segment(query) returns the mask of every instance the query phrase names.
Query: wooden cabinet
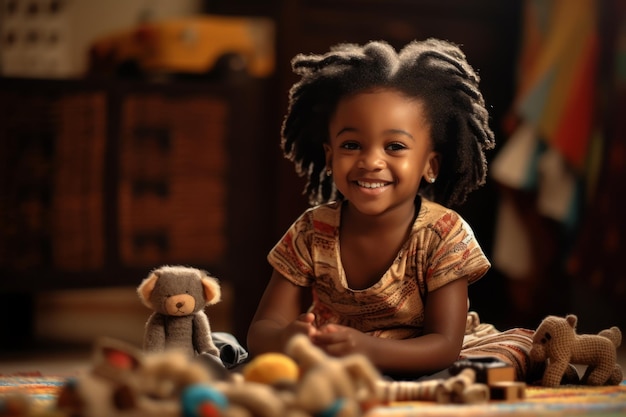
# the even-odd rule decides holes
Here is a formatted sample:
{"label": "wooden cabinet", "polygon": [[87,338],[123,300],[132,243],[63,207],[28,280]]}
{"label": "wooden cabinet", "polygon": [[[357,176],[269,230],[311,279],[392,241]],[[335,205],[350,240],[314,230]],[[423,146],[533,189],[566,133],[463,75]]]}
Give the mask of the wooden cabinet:
{"label": "wooden cabinet", "polygon": [[[230,284],[237,294],[258,293],[265,281],[249,277],[270,274],[264,257],[268,249],[270,194],[265,192],[270,181],[268,165],[264,107],[265,82],[254,80],[156,84],[144,83],[0,79],[0,277],[0,296],[11,298],[14,293],[31,293],[50,289],[138,285],[151,269],[163,264],[185,264],[204,268]],[[239,336],[243,336],[255,306],[244,303],[235,330]]]}

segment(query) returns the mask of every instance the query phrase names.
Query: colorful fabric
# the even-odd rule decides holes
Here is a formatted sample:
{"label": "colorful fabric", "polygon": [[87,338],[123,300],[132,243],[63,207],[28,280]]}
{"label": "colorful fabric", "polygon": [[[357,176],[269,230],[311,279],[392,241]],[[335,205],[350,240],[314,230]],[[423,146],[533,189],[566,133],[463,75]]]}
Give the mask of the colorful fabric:
{"label": "colorful fabric", "polygon": [[[508,402],[494,401],[484,404],[441,404],[431,401],[396,401],[389,404],[374,407],[364,414],[368,417],[379,417],[472,416],[480,417],[491,416],[574,416],[626,416],[626,380],[621,385],[597,387],[581,386],[563,386],[556,388],[526,387],[524,399]],[[0,409],[15,394],[20,396],[14,401],[24,401],[30,403],[24,408],[33,411],[33,416],[40,412],[52,416],[58,415],[52,412],[58,395],[67,378],[55,376],[23,377],[17,376],[0,376]]]}
{"label": "colorful fabric", "polygon": [[586,160],[588,144],[593,124],[595,97],[595,81],[597,69],[599,45],[597,29],[596,4],[594,0],[578,0],[576,6],[572,8],[569,0],[528,0],[525,7],[525,32],[526,40],[520,66],[520,85],[516,102],[516,110],[522,119],[536,126],[539,135],[558,151],[574,167],[582,169]]}
{"label": "colorful fabric", "polygon": [[[511,279],[531,281],[542,281],[541,273],[556,268],[532,248],[542,248],[546,253],[545,229],[540,232],[532,229],[539,227],[534,221],[537,217],[550,219],[560,223],[563,236],[554,236],[555,243],[561,238],[567,239],[580,226],[584,194],[592,191],[599,171],[603,164],[601,151],[605,137],[598,133],[597,110],[601,79],[598,75],[600,43],[598,25],[598,9],[603,6],[596,0],[579,0],[573,8],[571,0],[525,0],[523,8],[522,46],[518,67],[518,85],[507,129],[510,135],[500,148],[491,165],[490,173],[494,180],[510,189],[526,191],[522,194],[502,193],[494,239],[493,266]],[[518,256],[519,243],[513,241],[512,236],[530,250]],[[549,249],[557,252],[567,252],[570,247],[562,246]],[[553,256],[551,263],[561,263],[562,256]],[[530,214],[526,202],[537,205]],[[526,304],[519,309],[526,311],[531,308]]]}
{"label": "colorful fabric", "polygon": [[468,315],[468,322],[460,356],[460,359],[475,357],[494,357],[513,366],[515,370],[516,380],[531,383],[541,379],[544,368],[544,364],[537,364],[531,361],[529,353],[532,346],[532,338],[535,330],[516,328],[500,332],[492,325],[481,323],[477,313],[471,311]]}
{"label": "colorful fabric", "polygon": [[463,276],[471,283],[483,276],[490,266],[469,225],[456,212],[422,198],[422,203],[408,239],[398,253],[393,263],[377,283],[367,289],[355,290],[349,288],[341,261],[339,230],[341,218],[341,203],[334,202],[309,209],[294,223],[267,257],[271,265],[294,284],[313,288],[315,299],[312,311],[318,319],[318,325],[337,323],[355,328],[378,337],[404,339],[422,335],[424,304],[427,294]]}
{"label": "colorful fabric", "polygon": [[567,271],[575,280],[574,304],[584,304],[604,326],[616,325],[624,330],[626,326],[625,306],[626,302],[626,282],[624,268],[624,255],[626,251],[626,151],[626,52],[626,2],[607,2],[606,15],[614,18],[615,34],[609,52],[611,61],[609,75],[603,79],[607,94],[605,100],[605,135],[602,151],[604,155],[597,181],[597,185],[591,194],[585,217],[577,237],[573,252],[567,262]]}
{"label": "colorful fabric", "polygon": [[[592,179],[597,173],[599,156],[596,150],[601,139],[594,132],[596,125],[594,109],[597,103],[597,76],[599,60],[599,37],[597,25],[597,0],[579,0],[573,8],[568,0],[526,0],[524,4],[523,41],[518,70],[519,82],[512,111],[517,125],[493,162],[491,173],[495,180],[514,189],[538,190],[537,211],[542,215],[560,222],[571,231],[578,224],[583,181]],[[502,235],[509,236],[508,230],[504,230]]]}
{"label": "colorful fabric", "polygon": [[478,417],[505,416],[528,417],[543,416],[547,417],[598,416],[610,416],[614,417],[626,415],[626,380],[621,385],[615,386],[594,387],[582,386],[565,386],[557,388],[527,387],[525,391],[525,398],[512,401],[491,401],[486,404],[439,404],[432,402],[419,401],[413,402],[395,402],[387,406],[375,408],[366,413],[366,417],[427,417],[431,416],[444,417]]}
{"label": "colorful fabric", "polygon": [[27,404],[26,408],[37,410],[42,410],[53,406],[61,390],[66,383],[69,377],[30,375],[25,376],[17,375],[0,375],[0,415],[6,407],[6,402],[12,400],[21,403]]}

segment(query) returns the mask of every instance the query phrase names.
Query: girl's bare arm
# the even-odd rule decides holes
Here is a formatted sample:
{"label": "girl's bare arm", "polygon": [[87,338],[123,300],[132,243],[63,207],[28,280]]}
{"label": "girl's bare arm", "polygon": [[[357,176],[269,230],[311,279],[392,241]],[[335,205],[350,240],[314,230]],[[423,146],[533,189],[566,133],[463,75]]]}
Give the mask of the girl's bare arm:
{"label": "girl's bare arm", "polygon": [[304,309],[301,303],[303,292],[306,288],[295,285],[278,272],[274,270],[253,318],[247,336],[247,343],[248,349],[253,356],[266,352],[282,352],[287,341],[296,333],[303,333],[310,336],[317,331],[313,326],[314,315],[310,313],[303,313]]}

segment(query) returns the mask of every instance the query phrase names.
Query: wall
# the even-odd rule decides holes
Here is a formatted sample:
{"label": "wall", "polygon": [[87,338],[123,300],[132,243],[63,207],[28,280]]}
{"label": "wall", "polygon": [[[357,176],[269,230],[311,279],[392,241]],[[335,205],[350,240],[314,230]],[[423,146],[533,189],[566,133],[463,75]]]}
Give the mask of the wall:
{"label": "wall", "polygon": [[82,75],[86,69],[88,48],[93,40],[112,32],[130,27],[143,19],[159,19],[193,14],[200,11],[201,0],[109,0],[105,1],[93,0],[0,0],[1,11],[0,24],[3,39],[12,38],[11,44],[4,43],[0,53],[0,61],[2,65],[2,75],[19,76],[37,76],[70,77]]}

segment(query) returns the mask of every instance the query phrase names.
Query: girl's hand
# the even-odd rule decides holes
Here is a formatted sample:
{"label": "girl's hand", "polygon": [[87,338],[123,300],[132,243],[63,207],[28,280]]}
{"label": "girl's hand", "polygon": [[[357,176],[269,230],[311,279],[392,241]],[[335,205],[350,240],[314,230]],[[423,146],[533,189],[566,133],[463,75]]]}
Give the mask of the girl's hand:
{"label": "girl's hand", "polygon": [[350,327],[334,324],[328,324],[320,328],[312,337],[312,341],[329,355],[339,357],[354,353],[359,353],[366,354],[368,344],[370,340],[370,336]]}
{"label": "girl's hand", "polygon": [[294,321],[289,324],[283,329],[282,334],[283,345],[285,345],[294,335],[299,334],[303,334],[312,339],[318,331],[314,325],[315,319],[315,315],[312,313],[305,313],[298,316]]}

